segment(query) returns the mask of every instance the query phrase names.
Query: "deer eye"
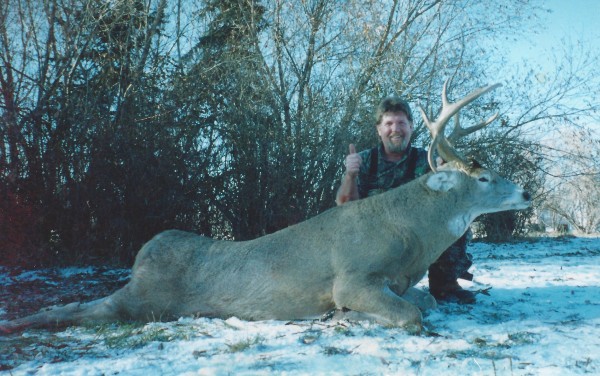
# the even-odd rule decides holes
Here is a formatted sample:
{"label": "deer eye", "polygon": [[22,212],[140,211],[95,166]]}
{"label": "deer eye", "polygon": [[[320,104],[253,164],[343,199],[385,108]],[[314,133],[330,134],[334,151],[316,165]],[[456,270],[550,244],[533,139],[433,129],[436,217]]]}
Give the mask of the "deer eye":
{"label": "deer eye", "polygon": [[481,182],[489,182],[489,179],[485,177],[480,177],[478,180]]}

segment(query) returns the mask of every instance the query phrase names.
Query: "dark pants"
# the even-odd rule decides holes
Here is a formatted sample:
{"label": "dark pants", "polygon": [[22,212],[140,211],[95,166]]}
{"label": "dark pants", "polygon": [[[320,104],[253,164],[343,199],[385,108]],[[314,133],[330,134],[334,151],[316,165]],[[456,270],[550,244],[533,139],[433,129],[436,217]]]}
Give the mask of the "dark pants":
{"label": "dark pants", "polygon": [[437,261],[432,264],[429,269],[429,286],[441,287],[449,283],[453,283],[458,279],[473,280],[473,275],[467,271],[472,264],[472,256],[466,252],[467,244],[471,234],[469,230],[440,256]]}

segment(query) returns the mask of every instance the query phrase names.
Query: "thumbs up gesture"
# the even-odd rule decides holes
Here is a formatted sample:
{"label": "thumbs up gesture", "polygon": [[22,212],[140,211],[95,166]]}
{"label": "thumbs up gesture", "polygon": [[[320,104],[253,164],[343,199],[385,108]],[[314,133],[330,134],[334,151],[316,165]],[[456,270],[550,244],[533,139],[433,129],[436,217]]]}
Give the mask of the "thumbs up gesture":
{"label": "thumbs up gesture", "polygon": [[355,145],[350,143],[349,148],[349,153],[346,157],[345,160],[346,174],[353,176],[357,176],[360,170],[362,163],[362,159],[360,155],[356,153]]}

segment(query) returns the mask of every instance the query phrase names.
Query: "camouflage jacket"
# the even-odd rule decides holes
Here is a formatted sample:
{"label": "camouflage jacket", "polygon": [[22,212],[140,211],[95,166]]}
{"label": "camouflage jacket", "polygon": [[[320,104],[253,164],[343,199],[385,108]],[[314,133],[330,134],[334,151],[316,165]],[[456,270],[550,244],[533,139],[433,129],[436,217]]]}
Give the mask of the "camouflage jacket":
{"label": "camouflage jacket", "polygon": [[409,146],[406,155],[402,160],[395,162],[388,161],[383,158],[384,155],[383,146],[381,143],[378,147],[362,151],[358,154],[362,157],[362,164],[361,169],[358,175],[358,190],[360,199],[370,196],[381,193],[390,189],[397,187],[429,172],[430,168],[427,159],[427,151],[420,148]]}

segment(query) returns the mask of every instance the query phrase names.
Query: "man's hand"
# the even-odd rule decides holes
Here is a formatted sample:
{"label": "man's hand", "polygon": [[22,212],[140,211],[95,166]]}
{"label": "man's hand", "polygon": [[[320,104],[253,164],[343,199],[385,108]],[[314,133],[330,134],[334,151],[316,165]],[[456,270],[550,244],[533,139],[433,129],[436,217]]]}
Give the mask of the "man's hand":
{"label": "man's hand", "polygon": [[359,173],[362,162],[362,159],[360,155],[356,153],[355,144],[349,144],[349,153],[345,159],[344,164],[346,168],[346,172],[336,195],[336,204],[341,205],[347,202],[359,199],[358,187],[357,182],[357,177]]}
{"label": "man's hand", "polygon": [[362,159],[360,155],[356,153],[355,145],[350,143],[349,148],[349,153],[345,160],[346,174],[352,177],[356,177],[360,170],[362,163]]}

